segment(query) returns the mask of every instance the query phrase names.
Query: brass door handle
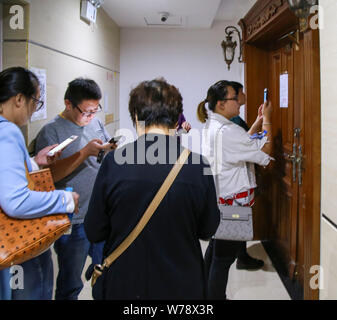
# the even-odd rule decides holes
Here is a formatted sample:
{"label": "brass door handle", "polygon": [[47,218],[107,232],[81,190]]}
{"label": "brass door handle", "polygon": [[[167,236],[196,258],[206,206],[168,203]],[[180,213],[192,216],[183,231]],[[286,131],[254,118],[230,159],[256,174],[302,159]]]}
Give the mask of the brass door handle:
{"label": "brass door handle", "polygon": [[285,156],[286,160],[292,161],[296,160],[296,155],[290,155],[286,153],[284,153],[284,158]]}
{"label": "brass door handle", "polygon": [[301,187],[302,183],[302,170],[303,156],[302,147],[303,146],[299,145],[298,150],[298,156],[296,160],[298,167],[298,178],[299,182],[298,182]]}
{"label": "brass door handle", "polygon": [[293,154],[291,155],[284,153],[284,155],[285,159],[292,162],[292,168],[293,182],[296,182],[296,166],[297,160],[296,149],[296,145],[294,142],[293,147]]}

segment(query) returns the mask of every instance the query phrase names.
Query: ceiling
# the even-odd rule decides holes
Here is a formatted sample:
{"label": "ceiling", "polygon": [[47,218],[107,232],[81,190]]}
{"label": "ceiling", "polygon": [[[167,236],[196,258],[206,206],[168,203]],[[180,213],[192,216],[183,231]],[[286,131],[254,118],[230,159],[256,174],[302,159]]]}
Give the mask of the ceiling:
{"label": "ceiling", "polygon": [[[104,0],[103,5],[104,9],[120,28],[162,27],[168,28],[171,27],[194,28],[211,28],[214,20],[222,20],[239,21],[248,11],[257,0],[121,0]],[[166,22],[161,22],[161,12],[168,12],[169,16]]]}

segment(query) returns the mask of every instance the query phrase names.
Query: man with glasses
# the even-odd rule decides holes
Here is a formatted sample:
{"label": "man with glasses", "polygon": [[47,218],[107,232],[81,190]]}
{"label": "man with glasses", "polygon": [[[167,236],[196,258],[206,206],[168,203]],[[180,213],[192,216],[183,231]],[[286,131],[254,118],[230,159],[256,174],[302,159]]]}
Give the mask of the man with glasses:
{"label": "man with glasses", "polygon": [[36,139],[36,152],[49,145],[60,143],[74,134],[79,137],[62,151],[61,159],[52,170],[56,188],[63,189],[70,187],[80,195],[79,206],[79,213],[73,216],[72,223],[72,231],[70,235],[65,235],[55,242],[54,248],[58,258],[59,272],[57,278],[55,300],[76,300],[83,287],[81,276],[89,250],[102,250],[102,244],[94,249],[89,242],[84,231],[83,221],[87,210],[94,182],[100,166],[96,159],[100,150],[109,151],[117,146],[109,143],[110,137],[102,123],[95,115],[102,110],[99,103],[102,96],[100,88],[94,81],[89,79],[78,78],[70,82],[64,96],[65,109],[51,121],[42,128]]}

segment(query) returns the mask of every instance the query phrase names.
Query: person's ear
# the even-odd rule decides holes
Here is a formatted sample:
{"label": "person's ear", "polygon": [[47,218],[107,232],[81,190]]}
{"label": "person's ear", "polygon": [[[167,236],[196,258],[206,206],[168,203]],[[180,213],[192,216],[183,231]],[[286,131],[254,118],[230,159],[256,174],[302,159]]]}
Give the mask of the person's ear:
{"label": "person's ear", "polygon": [[218,108],[218,109],[223,111],[225,108],[225,101],[217,101],[216,108]]}
{"label": "person's ear", "polygon": [[66,110],[68,111],[72,110],[73,106],[71,102],[69,101],[71,100],[65,99],[64,101]]}
{"label": "person's ear", "polygon": [[140,136],[144,134],[145,132],[145,128],[144,128],[139,124],[138,120],[138,116],[136,114],[135,116],[135,128],[138,136]]}
{"label": "person's ear", "polygon": [[18,94],[14,97],[15,106],[18,108],[22,108],[25,107],[26,103],[28,108],[28,103],[27,99],[28,100],[23,94],[20,93]]}

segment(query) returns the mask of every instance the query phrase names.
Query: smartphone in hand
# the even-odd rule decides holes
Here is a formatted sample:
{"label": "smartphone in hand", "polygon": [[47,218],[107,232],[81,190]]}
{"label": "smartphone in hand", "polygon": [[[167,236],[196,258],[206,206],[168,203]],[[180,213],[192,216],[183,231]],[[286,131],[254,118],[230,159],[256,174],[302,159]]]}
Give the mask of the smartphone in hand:
{"label": "smartphone in hand", "polygon": [[[100,163],[101,163],[104,157],[105,151],[103,150],[101,150],[98,155],[97,158],[97,162]],[[108,143],[110,144],[112,143],[116,144],[123,136],[116,136],[112,138],[111,138]]]}
{"label": "smartphone in hand", "polygon": [[265,88],[264,91],[264,103],[268,101],[269,99],[269,95],[268,88]]}
{"label": "smartphone in hand", "polygon": [[51,150],[46,154],[49,156],[54,156],[55,154],[63,149],[78,138],[78,136],[74,135],[71,136],[60,144]]}
{"label": "smartphone in hand", "polygon": [[109,141],[110,145],[112,143],[116,144],[122,137],[123,136],[116,136],[111,139]]}

